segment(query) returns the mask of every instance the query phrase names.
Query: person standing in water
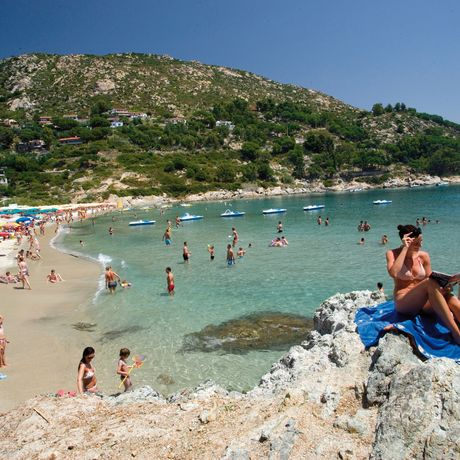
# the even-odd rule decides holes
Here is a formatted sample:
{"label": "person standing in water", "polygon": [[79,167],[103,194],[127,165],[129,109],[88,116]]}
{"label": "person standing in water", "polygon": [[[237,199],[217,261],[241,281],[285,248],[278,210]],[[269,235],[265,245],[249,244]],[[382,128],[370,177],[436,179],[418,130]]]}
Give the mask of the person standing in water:
{"label": "person standing in water", "polygon": [[322,224],[322,218],[320,214],[317,219],[317,224],[320,225]]}
{"label": "person standing in water", "polygon": [[117,374],[120,375],[120,379],[124,386],[125,392],[132,387],[132,383],[130,375],[130,371],[133,366],[129,366],[126,361],[130,354],[130,350],[126,348],[122,348],[119,353],[119,359],[117,369]]}
{"label": "person standing in water", "polygon": [[232,234],[233,238],[232,242],[232,246],[235,247],[238,241],[239,237],[238,233],[237,232],[235,227],[232,227]]}
{"label": "person standing in water", "polygon": [[106,289],[109,289],[109,291],[112,295],[115,291],[117,286],[117,282],[114,278],[118,278],[118,282],[122,281],[121,280],[120,276],[116,273],[113,271],[111,266],[107,266],[106,269],[105,275],[105,279]]}
{"label": "person standing in water", "polygon": [[171,244],[172,240],[171,239],[171,227],[168,226],[165,231],[163,237],[163,241],[164,241],[166,246],[172,245]]}
{"label": "person standing in water", "polygon": [[191,253],[188,248],[187,243],[188,242],[184,242],[183,249],[183,257],[184,263],[189,263],[189,259],[191,255]]}
{"label": "person standing in water", "polygon": [[231,266],[235,264],[235,257],[233,249],[231,244],[228,244],[227,247],[227,262],[228,266]]}
{"label": "person standing in water", "polygon": [[86,347],[83,351],[82,359],[80,361],[78,369],[77,384],[78,393],[81,395],[88,392],[93,393],[97,392],[95,370],[94,366],[92,365],[92,361],[95,356],[95,351],[93,347]]}
{"label": "person standing in water", "polygon": [[173,296],[174,294],[175,285],[174,282],[174,276],[170,267],[166,267],[167,281],[167,289],[170,296]]}
{"label": "person standing in water", "polygon": [[277,227],[277,233],[282,233],[283,231],[283,225],[281,221],[279,221]]}
{"label": "person standing in water", "polygon": [[208,245],[208,251],[210,255],[210,260],[213,261],[215,257],[215,250],[214,245]]}

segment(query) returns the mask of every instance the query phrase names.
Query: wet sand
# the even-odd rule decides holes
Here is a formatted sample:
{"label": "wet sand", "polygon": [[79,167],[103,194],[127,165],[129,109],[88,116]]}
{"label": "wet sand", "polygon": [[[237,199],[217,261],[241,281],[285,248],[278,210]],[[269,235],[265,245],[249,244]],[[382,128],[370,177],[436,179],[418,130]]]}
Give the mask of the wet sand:
{"label": "wet sand", "polygon": [[[88,336],[85,332],[77,331],[71,326],[75,318],[85,319],[84,307],[90,302],[98,287],[99,278],[102,270],[98,263],[59,252],[48,244],[54,235],[54,227],[48,227],[45,236],[39,237],[41,249],[42,261],[28,261],[32,290],[22,289],[21,284],[0,285],[0,314],[4,316],[5,335],[10,342],[7,346],[6,358],[8,366],[0,370],[7,378],[0,382],[0,412],[9,410],[22,402],[40,393],[55,393],[58,389],[76,390],[76,372],[82,349],[87,346]],[[66,281],[55,284],[47,283],[46,276],[53,267]],[[17,268],[13,262],[11,273],[17,273]],[[28,250],[26,241],[21,247]]]}

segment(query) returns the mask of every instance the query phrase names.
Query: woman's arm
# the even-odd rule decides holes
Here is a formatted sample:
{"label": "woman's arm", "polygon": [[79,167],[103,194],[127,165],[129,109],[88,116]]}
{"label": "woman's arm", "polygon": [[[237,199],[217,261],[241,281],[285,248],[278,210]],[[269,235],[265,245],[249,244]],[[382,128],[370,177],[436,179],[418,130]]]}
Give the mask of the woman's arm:
{"label": "woman's arm", "polygon": [[391,250],[387,251],[386,255],[387,261],[387,270],[389,274],[392,278],[396,278],[398,273],[401,271],[408,249],[410,245],[414,239],[410,237],[411,233],[410,233],[403,236],[402,241],[402,245],[398,254],[395,259],[395,250]]}

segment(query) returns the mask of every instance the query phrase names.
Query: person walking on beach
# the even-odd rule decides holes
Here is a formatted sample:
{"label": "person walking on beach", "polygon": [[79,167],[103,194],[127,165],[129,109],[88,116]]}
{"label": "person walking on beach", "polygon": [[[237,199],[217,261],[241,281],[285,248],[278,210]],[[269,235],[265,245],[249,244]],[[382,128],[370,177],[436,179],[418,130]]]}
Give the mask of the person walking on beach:
{"label": "person walking on beach", "polygon": [[105,275],[105,279],[106,289],[109,289],[109,291],[112,295],[115,291],[117,286],[117,281],[114,279],[117,278],[120,283],[121,279],[119,275],[113,271],[111,266],[107,266],[106,269]]}
{"label": "person walking on beach", "polygon": [[172,272],[171,267],[166,267],[165,271],[166,271],[167,276],[166,281],[167,279],[167,289],[170,296],[173,296],[174,294],[175,285],[174,282],[174,276]]}
{"label": "person walking on beach", "polygon": [[4,334],[4,330],[3,325],[4,318],[1,314],[0,317],[0,368],[5,367],[7,366],[6,361],[5,354],[6,356],[6,346],[9,342],[6,338]]}
{"label": "person walking on beach", "polygon": [[19,256],[18,259],[18,267],[19,271],[18,275],[20,280],[22,283],[23,290],[24,289],[27,284],[28,289],[31,290],[31,287],[29,279],[29,270],[26,262],[23,256]]}
{"label": "person walking on beach", "polygon": [[227,247],[227,253],[226,258],[228,267],[229,266],[231,266],[235,264],[235,257],[233,249],[231,244],[228,244]]}
{"label": "person walking on beach", "polygon": [[130,350],[126,348],[122,348],[119,353],[119,358],[117,370],[117,374],[120,375],[120,379],[123,383],[125,392],[131,388],[133,384],[132,383],[130,375],[130,372],[133,366],[129,366],[126,361],[130,354]]}
{"label": "person walking on beach", "polygon": [[82,395],[85,393],[97,393],[95,370],[94,366],[92,365],[92,361],[95,356],[95,351],[93,347],[87,347],[83,350],[83,354],[78,367],[77,384],[77,389],[79,394]]}
{"label": "person walking on beach", "polygon": [[235,227],[232,227],[232,234],[233,238],[232,242],[232,246],[235,247],[238,241],[239,237],[238,233],[237,232]]}
{"label": "person walking on beach", "polygon": [[187,243],[188,242],[184,242],[183,249],[183,257],[184,263],[189,263],[189,259],[191,255],[191,253],[188,248]]}

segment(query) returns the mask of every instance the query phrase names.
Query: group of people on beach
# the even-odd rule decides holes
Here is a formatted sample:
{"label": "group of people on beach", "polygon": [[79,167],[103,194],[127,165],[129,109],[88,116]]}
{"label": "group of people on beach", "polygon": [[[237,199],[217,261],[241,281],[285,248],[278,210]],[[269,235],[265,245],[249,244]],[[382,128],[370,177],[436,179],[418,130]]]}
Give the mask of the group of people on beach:
{"label": "group of people on beach", "polygon": [[[89,345],[83,351],[82,357],[78,365],[77,382],[77,391],[79,395],[90,394],[98,394],[96,371],[93,362],[95,355],[95,349]],[[124,386],[124,391],[128,391],[133,385],[131,377],[131,374],[134,369],[141,367],[142,361],[134,359],[134,363],[130,366],[127,361],[131,353],[128,348],[121,348],[119,354],[116,372],[121,381],[119,387]]]}

